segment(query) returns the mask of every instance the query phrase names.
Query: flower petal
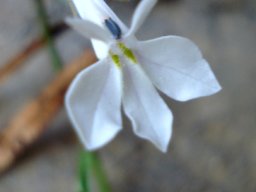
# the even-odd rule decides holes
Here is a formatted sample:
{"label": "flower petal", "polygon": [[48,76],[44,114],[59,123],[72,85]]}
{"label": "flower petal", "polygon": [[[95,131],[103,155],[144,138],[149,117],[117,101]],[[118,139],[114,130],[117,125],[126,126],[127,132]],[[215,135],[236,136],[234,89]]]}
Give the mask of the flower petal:
{"label": "flower petal", "polygon": [[108,55],[109,49],[109,45],[103,42],[96,39],[92,39],[91,41],[96,55],[98,59],[103,59],[107,57]]}
{"label": "flower petal", "polygon": [[157,0],[142,0],[137,7],[134,13],[132,20],[130,30],[129,28],[128,34],[127,36],[135,34],[140,26],[141,26],[146,18],[149,14],[152,9],[157,2]]}
{"label": "flower petal", "polygon": [[84,19],[90,20],[91,21],[99,25],[100,26],[104,26],[104,20],[110,17],[111,18],[117,23],[124,33],[127,29],[127,28],[123,23],[110,8],[105,2],[104,0],[73,0],[73,2],[80,16]]}
{"label": "flower petal", "polygon": [[82,35],[89,39],[91,38],[100,40],[106,43],[111,41],[111,35],[108,31],[103,29],[97,25],[88,20],[84,20],[75,18],[66,18],[65,22],[69,25]]}
{"label": "flower petal", "polygon": [[123,68],[124,86],[124,90],[123,103],[124,111],[131,121],[135,134],[142,138],[149,140],[159,149],[166,153],[172,130],[172,125],[173,117],[171,112],[149,80],[148,78],[142,70],[139,65],[135,64],[126,64]]}
{"label": "flower petal", "polygon": [[65,100],[67,111],[76,130],[81,140],[88,150],[94,150],[104,145],[113,139],[117,133],[121,130],[121,114],[120,110],[121,104],[121,71],[114,64],[110,63],[108,57],[107,59],[100,61],[79,73],[68,90]]}
{"label": "flower petal", "polygon": [[106,15],[104,11],[103,13],[100,9],[96,4],[97,0],[73,0],[73,3],[77,10],[79,15],[84,19],[89,20],[99,25],[102,25],[103,23],[103,19],[108,16]]}
{"label": "flower petal", "polygon": [[169,36],[138,43],[135,52],[144,69],[158,89],[159,89],[170,97],[180,101],[185,101],[196,98],[213,94],[221,90],[221,88],[210,67],[206,60],[204,60],[200,51],[197,46],[188,39],[176,36]]}

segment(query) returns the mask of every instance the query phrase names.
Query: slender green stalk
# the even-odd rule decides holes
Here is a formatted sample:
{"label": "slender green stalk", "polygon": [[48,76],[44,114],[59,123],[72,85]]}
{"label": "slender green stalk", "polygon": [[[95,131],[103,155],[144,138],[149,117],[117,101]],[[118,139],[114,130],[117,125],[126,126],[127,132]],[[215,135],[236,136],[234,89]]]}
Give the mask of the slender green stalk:
{"label": "slender green stalk", "polygon": [[90,184],[89,186],[90,176],[93,174],[99,187],[100,192],[111,192],[111,188],[109,183],[105,172],[101,161],[97,154],[94,152],[88,152],[84,151],[86,152],[82,152],[79,165],[80,165],[79,168],[80,184],[81,192],[90,192]]}
{"label": "slender green stalk", "polygon": [[33,0],[35,4],[36,9],[38,16],[39,21],[41,25],[44,37],[46,39],[49,53],[51,57],[53,67],[55,71],[59,71],[62,67],[62,63],[59,55],[54,45],[53,39],[50,32],[50,28],[46,11],[42,0]]}
{"label": "slender green stalk", "polygon": [[90,186],[89,182],[90,172],[89,168],[91,163],[91,160],[85,152],[81,152],[79,161],[78,174],[79,172],[78,178],[79,176],[79,192],[90,192]]}
{"label": "slender green stalk", "polygon": [[92,153],[90,154],[92,161],[92,163],[93,171],[99,185],[100,191],[103,192],[111,192],[111,188],[109,182],[107,178],[106,172],[104,170],[104,166],[103,168],[102,162],[99,157],[96,153]]}

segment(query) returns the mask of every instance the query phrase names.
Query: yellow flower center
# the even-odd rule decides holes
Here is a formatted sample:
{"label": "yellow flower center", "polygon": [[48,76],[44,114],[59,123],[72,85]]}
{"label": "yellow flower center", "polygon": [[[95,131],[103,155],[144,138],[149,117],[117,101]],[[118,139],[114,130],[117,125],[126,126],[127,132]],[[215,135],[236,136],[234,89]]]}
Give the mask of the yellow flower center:
{"label": "yellow flower center", "polygon": [[[117,42],[117,46],[121,51],[125,57],[133,63],[135,64],[139,63],[137,61],[137,59],[132,50],[127,47],[126,46],[125,44],[121,42]],[[120,56],[119,55],[114,53],[111,51],[109,51],[109,53],[114,64],[119,68],[121,68],[122,64],[120,58]]]}

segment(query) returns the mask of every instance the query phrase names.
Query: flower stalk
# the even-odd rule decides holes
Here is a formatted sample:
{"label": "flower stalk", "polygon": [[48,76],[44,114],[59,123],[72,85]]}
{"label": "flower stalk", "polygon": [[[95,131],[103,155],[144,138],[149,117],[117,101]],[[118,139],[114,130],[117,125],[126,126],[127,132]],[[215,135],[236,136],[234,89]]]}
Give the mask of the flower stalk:
{"label": "flower stalk", "polygon": [[37,11],[39,22],[41,26],[44,37],[47,43],[49,53],[51,57],[53,69],[57,72],[58,71],[62,68],[62,64],[61,59],[54,45],[53,39],[51,35],[49,22],[48,21],[47,13],[46,12],[45,7],[42,0],[35,0],[35,6]]}
{"label": "flower stalk", "polygon": [[107,178],[107,176],[104,170],[101,159],[100,158],[97,153],[93,152],[83,151],[80,156],[79,171],[80,191],[81,192],[89,192],[91,191],[90,182],[90,176],[93,174],[95,177],[96,181],[97,181],[100,192],[111,192],[111,188]]}

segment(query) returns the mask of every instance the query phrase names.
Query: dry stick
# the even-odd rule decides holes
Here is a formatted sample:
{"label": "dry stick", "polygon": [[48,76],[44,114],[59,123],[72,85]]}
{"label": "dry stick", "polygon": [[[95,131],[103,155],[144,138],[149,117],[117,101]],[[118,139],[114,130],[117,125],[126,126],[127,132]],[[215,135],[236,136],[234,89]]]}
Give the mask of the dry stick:
{"label": "dry stick", "polygon": [[89,50],[71,63],[58,74],[55,80],[48,85],[37,98],[25,105],[23,109],[11,120],[9,126],[6,127],[0,135],[0,173],[2,173],[7,169],[14,163],[16,159],[25,149],[39,138],[46,129],[49,124],[54,117],[61,108],[63,104],[63,99],[67,88],[72,80],[79,71],[95,62],[96,58],[94,54]]}
{"label": "dry stick", "polygon": [[[24,50],[19,53],[15,57],[10,60],[0,68],[0,84],[12,73],[18,69],[27,59],[30,56],[36,51],[40,48],[46,43],[46,39],[44,37],[40,37],[35,39],[28,45],[28,46],[24,48]],[[67,25],[66,25],[63,23],[59,23],[52,27],[50,33],[51,31],[52,36],[55,37],[57,36],[61,33],[68,29]]]}

